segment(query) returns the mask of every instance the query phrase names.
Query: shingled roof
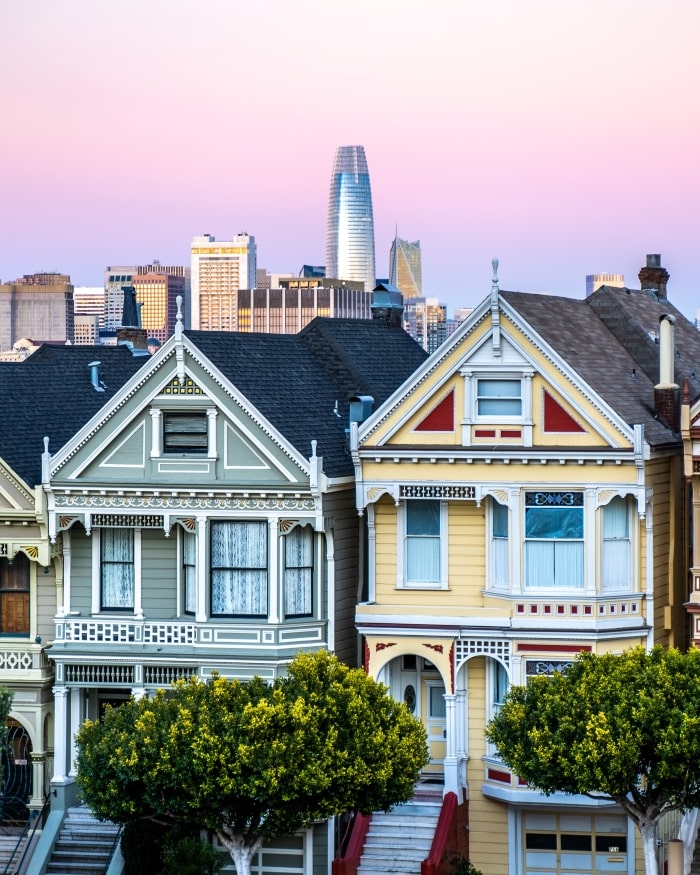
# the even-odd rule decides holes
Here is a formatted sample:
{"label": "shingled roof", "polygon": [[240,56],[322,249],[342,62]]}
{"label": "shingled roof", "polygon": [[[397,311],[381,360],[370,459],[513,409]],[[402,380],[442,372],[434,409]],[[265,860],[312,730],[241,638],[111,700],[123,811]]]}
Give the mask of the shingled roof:
{"label": "shingled roof", "polygon": [[584,300],[537,294],[502,291],[501,295],[544,340],[630,425],[643,424],[646,441],[654,447],[680,443],[680,436],[660,419],[654,407],[654,387],[659,379],[659,319],[665,315],[675,316],[676,380],[681,388],[685,377],[691,381],[691,395],[696,396],[700,390],[700,333],[668,300],[648,291],[603,287]]}
{"label": "shingled roof", "polygon": [[[49,450],[55,452],[75,434],[120,388],[144,363],[146,357],[134,354],[128,346],[62,346],[44,345],[22,362],[0,362],[0,398],[4,415],[0,419],[0,456],[31,488],[41,482],[41,457],[44,450],[43,437],[49,437]],[[102,392],[92,386],[90,362],[100,361],[98,370]]]}
{"label": "shingled roof", "polygon": [[353,476],[353,467],[347,444],[350,397],[362,395],[372,396],[375,407],[384,402],[425,360],[427,353],[403,330],[390,327],[379,320],[330,319],[316,318],[300,334],[284,335],[189,331],[185,334],[289,442],[305,457],[311,456],[311,441],[317,441],[317,454],[323,457],[323,471],[330,477]]}

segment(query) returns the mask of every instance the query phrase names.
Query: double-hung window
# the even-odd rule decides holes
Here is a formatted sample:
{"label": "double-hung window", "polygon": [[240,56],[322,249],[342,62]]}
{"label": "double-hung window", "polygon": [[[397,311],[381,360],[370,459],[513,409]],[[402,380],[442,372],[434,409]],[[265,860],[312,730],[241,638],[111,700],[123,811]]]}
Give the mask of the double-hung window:
{"label": "double-hung window", "polygon": [[312,598],[313,586],[314,558],[314,532],[311,525],[296,527],[284,537],[284,593],[285,615],[289,617],[311,615],[313,602]]}
{"label": "double-hung window", "polygon": [[584,518],[583,493],[577,492],[525,492],[525,583],[527,587],[548,588],[582,588],[584,584]]}
{"label": "double-hung window", "polygon": [[13,559],[0,558],[0,633],[10,635],[27,635],[29,631],[30,564],[27,556],[19,551]]}
{"label": "double-hung window", "polygon": [[603,507],[603,540],[602,563],[602,578],[604,590],[629,590],[631,583],[631,549],[630,526],[630,512],[628,503],[623,497],[614,497],[609,504]]}
{"label": "double-hung window", "polygon": [[100,534],[101,610],[134,610],[135,571],[134,558],[134,530],[127,528],[102,528]]}
{"label": "double-hung window", "polygon": [[499,379],[477,378],[476,405],[477,418],[508,417],[522,417],[522,389],[521,380],[516,378],[503,378]]}
{"label": "double-hung window", "polygon": [[268,560],[267,523],[263,521],[223,521],[211,523],[210,563],[211,567],[211,611],[214,616],[264,617],[268,612]]}
{"label": "double-hung window", "polygon": [[439,500],[429,499],[408,499],[405,505],[405,583],[411,585],[438,585],[441,580],[441,505]]}

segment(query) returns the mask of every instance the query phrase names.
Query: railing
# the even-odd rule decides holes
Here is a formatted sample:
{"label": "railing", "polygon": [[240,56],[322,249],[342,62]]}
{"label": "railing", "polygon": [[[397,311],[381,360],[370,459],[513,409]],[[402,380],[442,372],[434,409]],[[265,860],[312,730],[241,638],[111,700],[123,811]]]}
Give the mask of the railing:
{"label": "railing", "polygon": [[[47,793],[42,808],[39,812],[31,812],[23,829],[19,836],[15,847],[1,875],[18,875],[23,872],[25,863],[29,861],[29,851],[33,847],[36,834],[40,824],[43,828],[43,824],[50,807],[50,795]],[[26,841],[21,855],[15,866],[13,863],[25,837]],[[33,828],[29,829],[32,818],[34,821]],[[9,867],[13,865],[12,871]]]}
{"label": "railing", "polygon": [[115,836],[114,840],[104,867],[104,873],[107,873],[111,862],[122,835],[123,829],[123,825],[120,825],[119,829]]}

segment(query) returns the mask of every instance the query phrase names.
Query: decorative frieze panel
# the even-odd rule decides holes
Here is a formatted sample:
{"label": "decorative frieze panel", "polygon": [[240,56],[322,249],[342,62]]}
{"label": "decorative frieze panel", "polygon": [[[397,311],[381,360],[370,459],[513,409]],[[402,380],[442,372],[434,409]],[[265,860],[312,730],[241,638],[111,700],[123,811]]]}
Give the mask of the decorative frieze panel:
{"label": "decorative frieze panel", "polygon": [[600,618],[611,619],[629,617],[639,617],[642,613],[642,599],[638,595],[634,597],[612,599],[604,601],[574,602],[559,603],[546,601],[538,601],[518,602],[515,606],[515,614],[519,617],[543,617],[577,619],[589,619]]}
{"label": "decorative frieze panel", "polygon": [[400,487],[400,496],[401,500],[422,498],[444,500],[454,499],[469,500],[473,500],[477,497],[475,487],[470,485],[450,484],[402,484]]}
{"label": "decorative frieze panel", "polygon": [[164,520],[162,515],[144,515],[130,514],[126,515],[116,514],[96,514],[92,516],[92,528],[107,527],[163,528]]}
{"label": "decorative frieze panel", "polygon": [[55,507],[57,512],[67,508],[84,510],[94,508],[135,509],[147,509],[169,511],[203,510],[210,511],[248,510],[257,511],[313,511],[315,507],[313,499],[264,493],[257,496],[225,494],[221,495],[174,495],[170,494],[132,495],[101,495],[70,493],[65,494],[55,493]]}
{"label": "decorative frieze panel", "polygon": [[0,651],[0,672],[27,671],[34,668],[34,654],[30,651]]}
{"label": "decorative frieze panel", "polygon": [[483,655],[498,659],[505,665],[509,665],[511,654],[511,641],[500,638],[495,638],[459,637],[455,643],[455,659],[457,667],[471,656]]}

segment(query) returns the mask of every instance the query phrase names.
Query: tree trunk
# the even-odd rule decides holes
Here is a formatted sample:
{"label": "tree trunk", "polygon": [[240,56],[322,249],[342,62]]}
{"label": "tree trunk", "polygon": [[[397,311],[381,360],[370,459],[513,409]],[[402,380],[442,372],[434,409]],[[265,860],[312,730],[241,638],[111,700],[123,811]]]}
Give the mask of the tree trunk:
{"label": "tree trunk", "polygon": [[656,829],[657,824],[655,822],[650,824],[638,825],[642,841],[645,869],[646,875],[659,875],[657,852]]}
{"label": "tree trunk", "polygon": [[252,859],[262,846],[263,841],[261,837],[257,839],[250,845],[246,844],[243,834],[235,833],[228,835],[217,829],[217,835],[228,851],[235,866],[237,875],[251,875],[251,863]]}

